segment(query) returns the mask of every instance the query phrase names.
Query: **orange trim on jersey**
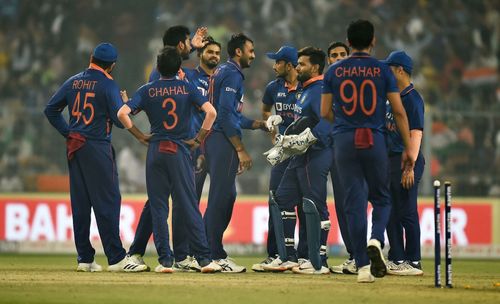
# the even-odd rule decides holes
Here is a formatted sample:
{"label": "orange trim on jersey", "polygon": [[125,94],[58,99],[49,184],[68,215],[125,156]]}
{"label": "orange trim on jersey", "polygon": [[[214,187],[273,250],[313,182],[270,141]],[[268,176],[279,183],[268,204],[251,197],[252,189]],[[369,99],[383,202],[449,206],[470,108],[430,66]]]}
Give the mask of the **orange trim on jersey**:
{"label": "orange trim on jersey", "polygon": [[89,68],[90,69],[92,69],[97,70],[101,72],[109,79],[113,80],[112,76],[103,69],[97,65],[93,63],[90,63]]}
{"label": "orange trim on jersey", "polygon": [[324,75],[321,75],[311,78],[305,82],[303,84],[303,88],[304,88],[313,83],[320,80],[323,80]]}

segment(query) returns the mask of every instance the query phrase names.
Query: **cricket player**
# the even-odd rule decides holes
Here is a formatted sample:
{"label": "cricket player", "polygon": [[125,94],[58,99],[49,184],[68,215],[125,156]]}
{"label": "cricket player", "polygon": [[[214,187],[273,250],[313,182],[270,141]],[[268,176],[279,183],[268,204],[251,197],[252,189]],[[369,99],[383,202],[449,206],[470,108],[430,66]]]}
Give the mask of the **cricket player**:
{"label": "cricket player", "polygon": [[227,45],[227,49],[230,59],[218,67],[210,80],[209,89],[209,99],[216,109],[218,114],[212,131],[205,141],[205,155],[211,180],[207,207],[204,217],[212,258],[222,267],[222,272],[229,273],[239,273],[247,271],[245,267],[237,264],[227,256],[222,243],[223,235],[230,222],[236,197],[236,190],[235,181],[236,175],[251,168],[253,161],[243,145],[241,129],[262,129],[267,131],[264,121],[256,120],[251,120],[242,115],[244,88],[243,83],[244,77],[242,70],[250,66],[255,57],[253,41],[243,33],[239,33],[232,36]]}
{"label": "cricket player", "polygon": [[[122,104],[119,89],[111,75],[118,56],[116,48],[111,43],[101,43],[93,51],[88,69],[69,78],[50,99],[44,112],[50,122],[58,132],[66,138],[68,163],[70,182],[70,191],[74,236],[78,257],[77,271],[90,272],[102,271],[102,267],[94,261],[95,251],[90,242],[89,238],[91,219],[91,212],[93,208],[104,250],[109,264],[108,271],[125,272],[137,272],[146,270],[146,266],[135,263],[127,257],[119,236],[119,225],[121,198],[116,167],[114,150],[111,144],[112,123],[123,129],[122,124],[117,120],[116,113]],[[68,105],[69,123],[65,121],[61,113]]]}
{"label": "cricket player", "polygon": [[[173,198],[173,207],[178,209],[179,213],[172,215],[182,217],[182,221],[178,220],[172,225],[186,225],[188,238],[193,252],[201,268],[201,273],[209,273],[221,271],[221,267],[211,261],[206,235],[196,196],[193,169],[190,148],[197,148],[205,138],[211,128],[216,116],[216,112],[212,105],[201,95],[195,86],[176,77],[182,61],[181,57],[176,48],[167,46],[158,54],[157,69],[161,75],[160,79],[149,83],[138,89],[131,100],[121,107],[117,116],[127,129],[133,128],[133,124],[128,115],[136,110],[144,110],[151,124],[151,132],[146,163],[146,180],[152,220],[154,241],[159,257],[159,265],[155,268],[155,272],[162,273],[173,273],[174,257],[169,244],[168,218],[169,208],[168,201],[171,194]],[[193,110],[197,107],[207,113],[199,131],[195,138],[191,140],[192,130],[191,119]]]}
{"label": "cricket player", "polygon": [[[349,258],[339,265],[330,266],[330,270],[332,273],[343,274],[341,273],[350,274],[357,274],[357,270],[351,247],[347,221],[345,213],[343,189],[340,185],[341,183],[339,174],[333,161],[330,169],[330,173],[332,181],[333,191],[334,195],[335,207],[339,228],[344,244],[349,255]],[[331,65],[339,61],[348,57],[350,53],[349,47],[344,42],[337,41],[330,44],[328,48],[328,64]]]}
{"label": "cricket player", "polygon": [[[325,75],[322,102],[322,116],[334,123],[334,161],[340,176],[344,194],[346,212],[353,253],[358,270],[357,281],[361,283],[374,282],[375,277],[384,277],[387,270],[382,251],[385,230],[390,216],[391,206],[389,188],[388,159],[385,138],[385,100],[389,101],[406,150],[401,154],[404,167],[403,179],[410,185],[413,181],[409,173],[413,170],[414,160],[409,158],[410,139],[407,116],[402,105],[395,79],[388,66],[371,57],[370,53],[375,44],[374,27],[368,20],[358,20],[350,23],[347,32],[348,41],[353,51],[351,56],[330,66]],[[369,200],[373,205],[371,238],[367,243],[367,204]]]}
{"label": "cricket player", "polygon": [[395,126],[391,105],[387,105],[386,121],[388,133],[388,144],[390,175],[390,187],[392,202],[392,211],[387,228],[387,232],[390,248],[389,252],[388,273],[396,275],[423,275],[421,264],[420,235],[419,215],[417,207],[418,185],[423,173],[425,161],[420,148],[423,135],[424,123],[424,101],[411,82],[411,76],[413,69],[413,60],[403,51],[393,51],[384,62],[389,65],[396,79],[402,101],[408,118],[410,131],[410,150],[413,154],[409,158],[416,159],[414,171],[414,184],[408,189],[401,184],[402,172],[400,167],[402,154],[404,147],[401,137]]}
{"label": "cricket player", "polygon": [[[275,60],[273,68],[276,74],[276,79],[270,82],[266,87],[263,98],[262,114],[263,120],[266,120],[268,128],[271,128],[271,136],[273,143],[276,134],[284,135],[285,130],[294,120],[294,112],[296,100],[296,95],[300,84],[297,78],[297,71],[296,69],[298,56],[297,49],[292,46],[283,46],[275,53],[267,53],[266,56],[270,59]],[[269,216],[268,225],[267,250],[268,256],[265,260],[252,266],[252,270],[259,272],[263,272],[267,271],[262,267],[269,264],[275,259],[278,252],[276,246],[276,240],[272,220]],[[274,193],[278,187],[285,170],[290,160],[288,159],[272,167],[269,185],[269,190]],[[298,211],[301,225],[299,234],[298,257],[307,259],[307,254],[306,235],[304,225],[305,221],[301,206]],[[273,106],[275,110],[275,115],[271,115]]]}
{"label": "cricket player", "polygon": [[[302,117],[307,117],[315,121],[311,131],[317,142],[309,148],[305,154],[294,156],[287,167],[271,204],[277,204],[281,212],[283,229],[287,256],[281,256],[262,268],[276,272],[290,270],[296,273],[305,274],[329,274],[326,243],[330,227],[329,214],[326,201],[327,195],[327,177],[332,159],[332,124],[320,117],[321,96],[323,81],[323,71],[325,64],[326,55],[322,50],[312,47],[305,47],[299,51],[297,68],[298,78],[302,86],[294,111],[296,121]],[[294,247],[294,233],[296,222],[295,209],[298,204],[302,204],[306,219],[307,241],[310,261],[299,263],[296,251]],[[277,242],[284,241],[277,238]]]}
{"label": "cricket player", "polygon": [[[177,25],[168,28],[165,32],[162,39],[164,46],[170,46],[175,47],[183,60],[188,59],[190,54],[193,50],[192,45],[196,48],[202,48],[205,44],[204,40],[207,29],[203,27],[199,28],[193,38],[194,39],[190,39],[190,32],[188,28],[182,25]],[[143,258],[149,239],[152,233],[152,224],[151,213],[149,207],[149,202],[147,201],[144,206],[136,231],[135,236],[128,253],[134,261],[140,264],[145,264]],[[173,222],[173,242],[175,258],[175,262],[173,268],[177,271],[200,271],[201,268],[195,259],[189,256],[189,246],[184,242],[189,242],[182,233],[177,230],[177,228],[183,230],[182,225],[175,225]],[[158,80],[161,75],[155,67],[150,75],[149,82]],[[176,76],[180,80],[188,81],[186,75],[186,69],[180,68]],[[177,213],[177,208],[173,207],[172,213]],[[173,216],[174,221],[181,216]],[[182,235],[177,236],[178,232]]]}

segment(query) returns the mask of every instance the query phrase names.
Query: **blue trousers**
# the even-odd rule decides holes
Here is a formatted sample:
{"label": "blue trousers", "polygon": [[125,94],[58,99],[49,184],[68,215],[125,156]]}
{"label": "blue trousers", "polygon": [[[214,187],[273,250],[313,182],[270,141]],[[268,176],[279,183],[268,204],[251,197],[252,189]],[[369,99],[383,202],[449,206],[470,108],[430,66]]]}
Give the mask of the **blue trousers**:
{"label": "blue trousers", "polygon": [[163,152],[159,150],[160,142],[153,142],[149,145],[146,163],[146,181],[152,219],[153,235],[156,248],[159,256],[158,261],[165,266],[171,266],[174,258],[169,244],[168,217],[169,210],[168,203],[168,199],[172,194],[173,202],[173,217],[177,219],[173,222],[174,230],[176,225],[184,224],[188,233],[188,239],[191,240],[191,248],[198,260],[203,264],[210,260],[209,255],[210,255],[204,227],[201,214],[199,210],[195,191],[194,172],[191,161],[191,157],[187,150],[185,150],[179,146],[176,153],[170,152]]}
{"label": "blue trousers", "polygon": [[[334,161],[333,160],[329,171],[331,176],[334,197],[335,207],[337,218],[338,225],[344,244],[349,255],[349,259],[354,259],[353,254],[350,235],[349,234],[348,223],[346,214],[345,209],[345,197],[343,189],[341,185],[341,179]],[[333,156],[333,149],[332,154]]]}
{"label": "blue trousers", "polygon": [[214,131],[205,139],[205,154],[208,166],[208,170],[211,180],[207,208],[204,216],[204,220],[212,259],[216,260],[226,258],[227,254],[224,249],[222,241],[224,233],[230,222],[236,197],[236,190],[235,179],[239,164],[237,153],[231,143],[223,133],[218,131]]}
{"label": "blue trousers", "polygon": [[122,260],[126,255],[119,236],[119,224],[121,201],[118,178],[115,160],[115,155],[111,143],[103,141],[95,141],[87,140],[84,146],[80,148],[68,162],[70,181],[70,192],[75,243],[78,255],[78,263],[91,263],[94,259],[95,251],[91,244],[89,239],[91,219],[91,209],[93,209],[102,243],[109,265],[115,264]]}
{"label": "blue trousers", "polygon": [[[420,230],[417,201],[418,191],[418,186],[423,174],[425,163],[423,155],[419,154],[415,164],[414,172],[415,184],[408,190],[403,188],[400,181],[402,173],[400,166],[401,162],[401,154],[390,155],[390,187],[392,202],[392,210],[387,229],[388,238],[390,246],[388,258],[393,261],[407,260],[412,261],[421,261]],[[406,247],[404,239],[406,239]]]}
{"label": "blue trousers", "polygon": [[[329,220],[329,214],[326,201],[327,195],[327,177],[332,159],[332,152],[331,148],[326,148],[321,150],[316,150],[310,149],[305,155],[297,156],[291,160],[285,172],[277,190],[275,197],[281,211],[285,213],[283,220],[284,227],[285,241],[287,245],[287,252],[288,256],[308,257],[307,250],[307,241],[303,242],[303,247],[299,246],[296,253],[292,242],[286,241],[294,238],[295,220],[293,216],[287,216],[286,214],[291,214],[295,212],[295,207],[302,205],[302,198],[307,198],[312,200],[316,205],[321,221],[325,221]],[[322,230],[321,237],[321,256],[323,261],[327,260],[326,249],[328,230]],[[305,228],[305,215],[302,219],[299,212],[299,219],[301,223]]]}
{"label": "blue trousers", "polygon": [[367,241],[367,209],[368,199],[372,204],[373,208],[372,219],[372,233],[371,237],[378,240],[384,245],[384,233],[390,216],[391,208],[389,189],[388,159],[384,134],[373,131],[374,146],[368,149],[356,149],[354,143],[354,130],[334,135],[334,160],[340,176],[345,198],[345,211],[347,218],[353,254],[358,268],[369,264],[369,259],[366,251]]}
{"label": "blue trousers", "polygon": [[[302,204],[298,204],[297,209],[299,220],[299,242],[297,250],[298,257],[307,259],[308,257],[307,234],[305,228],[305,216],[302,210]],[[287,167],[291,159],[288,159],[272,167],[270,177],[269,190],[275,193],[281,181]],[[268,225],[267,252],[269,257],[274,257],[278,254],[277,249],[276,240],[274,232],[274,227],[271,218],[269,216]]]}

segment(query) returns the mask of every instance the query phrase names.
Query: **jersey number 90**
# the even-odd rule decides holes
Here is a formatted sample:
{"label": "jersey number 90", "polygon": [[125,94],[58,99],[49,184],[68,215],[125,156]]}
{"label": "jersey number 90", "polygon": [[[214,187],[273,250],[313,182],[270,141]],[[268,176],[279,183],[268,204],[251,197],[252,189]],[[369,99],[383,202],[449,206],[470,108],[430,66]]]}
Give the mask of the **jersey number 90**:
{"label": "jersey number 90", "polygon": [[[342,82],[340,86],[340,96],[343,102],[347,104],[351,104],[350,108],[347,106],[342,106],[342,109],[345,114],[350,116],[356,113],[358,103],[360,107],[362,112],[367,116],[371,116],[375,111],[377,103],[377,96],[376,87],[374,83],[371,79],[365,79],[358,88],[352,80],[348,79]],[[371,90],[371,106],[368,110],[365,104],[365,90]],[[351,96],[346,96],[346,87],[350,87],[352,92]]]}

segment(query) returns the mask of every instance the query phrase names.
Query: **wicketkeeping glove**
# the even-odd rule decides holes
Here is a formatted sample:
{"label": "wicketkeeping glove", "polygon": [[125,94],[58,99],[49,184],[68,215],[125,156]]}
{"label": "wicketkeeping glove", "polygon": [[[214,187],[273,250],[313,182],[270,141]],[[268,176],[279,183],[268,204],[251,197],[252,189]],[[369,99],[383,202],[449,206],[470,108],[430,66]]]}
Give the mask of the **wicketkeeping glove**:
{"label": "wicketkeeping glove", "polygon": [[266,126],[271,132],[274,131],[275,127],[283,122],[283,120],[280,115],[272,115],[267,119],[266,124]]}

